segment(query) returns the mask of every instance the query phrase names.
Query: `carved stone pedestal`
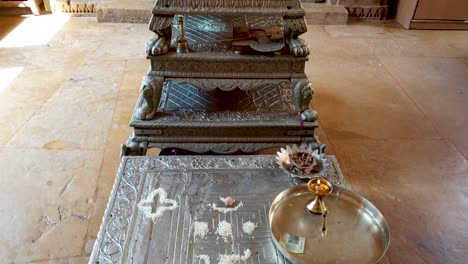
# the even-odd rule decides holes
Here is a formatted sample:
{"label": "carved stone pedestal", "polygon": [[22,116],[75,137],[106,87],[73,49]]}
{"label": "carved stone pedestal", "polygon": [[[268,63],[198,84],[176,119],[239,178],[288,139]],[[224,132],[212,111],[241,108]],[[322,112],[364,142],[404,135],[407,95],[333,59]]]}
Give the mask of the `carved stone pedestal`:
{"label": "carved stone pedestal", "polygon": [[232,91],[224,91],[217,89],[210,91],[204,91],[191,84],[182,84],[171,81],[166,82],[163,87],[159,106],[155,115],[152,120],[140,120],[137,115],[144,101],[141,94],[139,99],[130,125],[134,128],[134,133],[129,139],[123,150],[123,155],[144,155],[147,149],[153,147],[162,148],[180,148],[196,152],[202,152],[213,151],[217,153],[252,152],[271,147],[281,147],[291,144],[298,144],[302,142],[315,143],[314,131],[317,126],[316,122],[302,122],[299,113],[295,109],[292,89],[289,82],[284,80],[275,82],[270,80],[269,82],[259,83],[257,88],[244,91],[237,88]]}
{"label": "carved stone pedestal", "polygon": [[[156,0],[149,28],[156,34],[146,45],[147,57],[151,62],[150,70],[143,80],[138,101],[130,124],[135,131],[121,151],[123,155],[144,155],[149,147],[178,148],[196,152],[214,151],[218,153],[253,152],[263,149],[301,143],[317,143],[314,136],[317,114],[309,105],[313,94],[313,89],[304,72],[309,50],[307,44],[298,36],[307,31],[304,17],[305,13],[298,0],[248,0],[226,1],[196,0]],[[250,32],[247,38],[235,39],[235,28]],[[176,48],[182,39],[189,48],[188,53],[178,53]],[[269,30],[277,30],[273,39],[268,34]],[[244,50],[238,46],[250,48]]]}

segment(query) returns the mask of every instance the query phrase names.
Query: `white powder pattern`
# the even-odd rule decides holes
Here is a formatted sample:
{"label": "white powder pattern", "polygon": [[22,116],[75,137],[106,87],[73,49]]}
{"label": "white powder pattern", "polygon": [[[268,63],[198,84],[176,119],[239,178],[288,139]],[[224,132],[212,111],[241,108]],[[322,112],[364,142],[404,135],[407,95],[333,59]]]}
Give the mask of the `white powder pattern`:
{"label": "white powder pattern", "polygon": [[212,209],[220,212],[225,214],[229,212],[236,211],[241,207],[243,206],[243,203],[241,202],[239,202],[237,206],[233,208],[225,207],[217,207],[217,206],[214,202],[212,205]]}
{"label": "white powder pattern", "polygon": [[207,255],[198,255],[197,257],[205,263],[203,264],[211,264],[211,260],[209,256]]}
{"label": "white powder pattern", "polygon": [[243,223],[242,228],[243,232],[251,236],[257,227],[257,224],[254,223],[250,221],[246,221],[248,222]]}
{"label": "white powder pattern", "polygon": [[219,224],[216,231],[216,234],[220,235],[224,240],[226,242],[228,242],[228,238],[231,237],[232,239],[232,228],[231,224],[223,220]]}
{"label": "white powder pattern", "polygon": [[235,200],[230,197],[219,197],[220,201],[222,201],[226,206],[230,207],[235,204]]}
{"label": "white powder pattern", "polygon": [[[137,205],[138,209],[142,212],[145,217],[150,218],[154,222],[158,221],[162,216],[165,211],[171,211],[178,207],[178,205],[176,201],[172,199],[167,199],[167,192],[163,188],[159,188],[154,190],[150,193],[146,199],[142,199]],[[154,202],[154,198],[159,194],[159,202],[160,206],[157,208],[155,213],[152,213],[152,205]],[[163,204],[169,204],[169,206],[163,206]]]}
{"label": "white powder pattern", "polygon": [[200,222],[196,221],[198,222],[194,222],[194,238],[201,237],[199,238],[206,239],[207,235],[209,231],[209,227],[207,222]]}
{"label": "white powder pattern", "polygon": [[252,253],[249,248],[243,251],[245,252],[244,253],[243,256],[237,255],[239,254],[233,255],[220,255],[219,258],[219,264],[231,264],[235,261],[246,261],[251,257]]}

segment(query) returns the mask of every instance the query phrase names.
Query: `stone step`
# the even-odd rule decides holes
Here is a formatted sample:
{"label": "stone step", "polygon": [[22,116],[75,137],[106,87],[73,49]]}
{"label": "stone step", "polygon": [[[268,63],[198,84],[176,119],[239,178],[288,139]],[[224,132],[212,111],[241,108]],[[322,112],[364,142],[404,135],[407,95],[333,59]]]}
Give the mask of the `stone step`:
{"label": "stone step", "polygon": [[[148,23],[151,14],[151,10],[154,2],[151,0],[135,0],[131,2],[123,0],[106,0],[97,5],[97,16],[98,22],[131,23]],[[341,6],[311,3],[303,3],[303,6],[307,13],[306,20],[308,24],[347,24],[348,12],[345,7]]]}
{"label": "stone step", "polygon": [[[153,5],[155,0],[135,0],[131,1],[123,0],[49,0],[53,12],[58,13],[62,12],[76,14],[85,14],[96,15],[98,22],[109,23],[148,23]],[[348,17],[356,17],[366,19],[386,19],[388,8],[387,0],[326,0],[322,1],[318,0],[302,0],[303,6],[307,13],[306,18],[308,24],[347,24]]]}
{"label": "stone step", "polygon": [[49,0],[48,2],[50,8],[53,13],[65,13],[87,15],[92,15],[96,13],[96,8],[99,3],[105,1],[109,0]]}
{"label": "stone step", "polygon": [[332,5],[317,3],[303,2],[303,7],[306,12],[306,20],[307,24],[332,25],[347,24],[348,17],[348,13],[347,9],[343,6],[337,5]]}
{"label": "stone step", "polygon": [[151,11],[154,4],[154,0],[135,0],[131,1],[125,0],[105,0],[98,4],[97,13],[97,18],[98,22],[103,23],[148,23],[151,15]]}
{"label": "stone step", "polygon": [[[89,14],[95,13],[98,22],[105,23],[148,23],[151,15],[151,10],[155,0],[135,0],[131,1],[123,0],[50,0],[53,12],[57,13],[59,12]],[[306,11],[306,20],[308,24],[346,24],[348,19],[348,11],[344,6],[333,4],[314,3],[314,0],[303,0],[303,6]]]}

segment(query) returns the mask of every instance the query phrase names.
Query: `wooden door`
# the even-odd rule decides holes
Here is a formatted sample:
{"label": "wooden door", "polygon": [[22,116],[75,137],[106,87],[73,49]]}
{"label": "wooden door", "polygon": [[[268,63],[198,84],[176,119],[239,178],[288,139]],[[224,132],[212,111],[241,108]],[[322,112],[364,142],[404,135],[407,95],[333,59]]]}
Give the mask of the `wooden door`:
{"label": "wooden door", "polygon": [[413,19],[420,20],[468,20],[468,1],[464,0],[419,0],[417,6],[415,14]]}

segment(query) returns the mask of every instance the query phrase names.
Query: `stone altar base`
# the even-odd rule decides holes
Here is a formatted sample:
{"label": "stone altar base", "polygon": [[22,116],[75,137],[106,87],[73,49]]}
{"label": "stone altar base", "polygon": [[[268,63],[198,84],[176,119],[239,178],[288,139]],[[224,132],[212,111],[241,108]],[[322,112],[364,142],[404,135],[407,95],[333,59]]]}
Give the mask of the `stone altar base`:
{"label": "stone altar base", "polygon": [[[141,120],[135,117],[135,109],[130,125],[134,129],[134,133],[123,147],[122,155],[145,155],[148,148],[179,148],[200,153],[211,151],[218,153],[232,153],[239,151],[248,153],[267,148],[278,147],[306,142],[319,145],[314,135],[317,122],[300,122],[299,114],[295,111],[291,87],[283,87],[278,84],[266,84],[256,89],[244,91],[238,89],[228,92],[217,89],[212,91],[203,91],[190,84],[181,84],[169,81],[164,84],[157,116],[150,120]],[[134,109],[141,107],[142,101],[141,95]]]}

